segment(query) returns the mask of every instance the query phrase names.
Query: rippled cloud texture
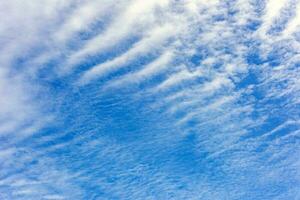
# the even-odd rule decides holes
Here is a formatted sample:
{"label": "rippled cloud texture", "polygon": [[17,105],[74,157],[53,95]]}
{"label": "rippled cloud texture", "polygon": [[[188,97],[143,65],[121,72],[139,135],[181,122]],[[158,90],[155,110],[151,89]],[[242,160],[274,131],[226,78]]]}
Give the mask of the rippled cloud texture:
{"label": "rippled cloud texture", "polygon": [[300,200],[300,6],[300,0],[75,0],[71,1],[59,0],[1,0],[0,8],[0,200],[154,200],[268,200]]}

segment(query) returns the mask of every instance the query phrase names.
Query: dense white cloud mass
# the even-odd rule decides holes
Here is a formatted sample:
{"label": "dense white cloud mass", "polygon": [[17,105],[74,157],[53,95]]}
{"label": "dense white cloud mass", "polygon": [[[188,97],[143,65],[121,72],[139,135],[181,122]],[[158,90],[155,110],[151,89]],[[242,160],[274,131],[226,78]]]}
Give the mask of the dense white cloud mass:
{"label": "dense white cloud mass", "polygon": [[299,146],[300,126],[300,0],[208,0],[78,0],[72,1],[58,0],[0,1],[0,199],[38,199],[248,199],[300,199],[300,150]]}

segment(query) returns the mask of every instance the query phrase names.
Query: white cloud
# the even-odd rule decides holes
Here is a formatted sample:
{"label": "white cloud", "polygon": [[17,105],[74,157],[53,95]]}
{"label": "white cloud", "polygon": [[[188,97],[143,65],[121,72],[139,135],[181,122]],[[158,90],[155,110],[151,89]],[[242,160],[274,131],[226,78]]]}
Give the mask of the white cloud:
{"label": "white cloud", "polygon": [[[266,157],[274,152],[271,160],[281,156],[289,157],[291,163],[295,163],[295,158],[290,158],[288,151],[294,148],[292,144],[283,152],[278,144],[285,145],[286,140],[290,140],[299,135],[299,131],[294,131],[279,138],[276,143],[263,137],[240,141],[241,137],[267,121],[268,117],[279,116],[283,112],[290,116],[296,116],[300,90],[299,83],[298,56],[300,47],[295,38],[289,36],[296,32],[299,25],[299,1],[295,17],[288,20],[286,29],[282,33],[284,37],[269,37],[266,33],[282,15],[281,11],[289,1],[268,0],[265,9],[247,0],[241,0],[229,2],[193,0],[179,1],[160,0],[146,1],[141,0],[119,1],[98,0],[94,1],[21,1],[14,0],[0,2],[0,16],[2,20],[0,27],[0,69],[0,136],[10,135],[13,144],[18,138],[29,137],[56,118],[47,117],[42,108],[53,106],[47,104],[48,99],[38,99],[37,95],[44,94],[39,85],[59,81],[71,87],[85,87],[87,83],[92,84],[104,77],[120,71],[128,66],[127,71],[112,77],[103,84],[103,88],[115,89],[145,82],[145,90],[154,100],[154,109],[166,108],[167,118],[172,120],[173,129],[179,129],[186,133],[195,133],[195,143],[191,148],[195,154],[207,151],[209,155],[203,159],[203,163],[210,159],[220,159],[224,165],[220,164],[219,168],[230,175],[237,171],[242,173],[243,168],[253,169],[266,178],[264,184],[269,184],[274,180],[281,180],[280,175],[283,168],[293,169],[282,160],[278,165],[285,166],[272,171],[266,160],[263,162],[251,152],[265,143],[271,148],[259,154]],[[23,173],[0,180],[0,185],[8,186],[15,195],[35,195],[29,197],[49,199],[75,199],[81,196],[82,189],[75,184],[88,181],[122,197],[128,195],[127,188],[138,199],[147,196],[149,189],[156,188],[163,200],[169,197],[164,191],[171,191],[182,199],[190,199],[196,196],[205,199],[218,199],[229,193],[219,188],[207,179],[195,180],[191,184],[189,177],[182,175],[181,180],[187,179],[186,184],[190,191],[178,190],[178,184],[169,180],[168,162],[166,168],[152,172],[151,166],[135,164],[138,159],[124,146],[114,143],[109,139],[78,147],[86,154],[94,153],[98,160],[109,157],[116,164],[110,173],[119,177],[121,181],[113,185],[105,180],[96,180],[88,176],[84,177],[67,169],[61,170],[60,160],[49,159],[47,153],[67,148],[79,141],[85,136],[83,130],[83,135],[73,140],[50,145],[37,154],[16,156],[19,152],[31,150],[14,148],[1,149],[0,156],[5,170],[25,168],[25,164],[37,158],[41,163],[26,169]],[[82,71],[71,71],[77,66],[99,54],[108,54],[134,37],[138,40],[117,56]],[[265,64],[250,66],[247,62],[247,57],[254,47],[263,53],[262,59]],[[183,139],[183,135],[178,136],[160,135],[151,142],[161,148],[179,138]],[[262,25],[258,30],[259,36],[245,27],[251,19],[262,20]],[[140,175],[140,171],[146,171],[143,175],[148,180],[142,183],[128,183],[127,178],[132,175]],[[282,128],[300,123],[287,120],[282,125],[265,134],[269,136]],[[253,74],[252,87],[240,83],[250,70]],[[133,68],[131,64],[150,54],[147,64]],[[41,138],[40,143],[53,141],[60,137],[62,133],[55,133],[54,136]],[[81,41],[77,36],[83,32],[92,32],[96,35]],[[149,84],[145,81],[159,74],[164,74],[159,81]],[[123,170],[121,165],[134,163],[137,168]],[[248,188],[243,183],[236,197],[243,197],[242,192]],[[100,22],[104,27],[100,30],[93,30],[94,24]],[[34,174],[38,176],[37,180],[33,181],[26,178]],[[69,72],[61,77],[58,67]],[[261,18],[255,10],[264,10],[264,14]],[[40,69],[47,69],[43,74],[42,78],[38,76]],[[194,63],[191,58],[194,54],[200,60]],[[49,188],[56,188],[60,194],[52,193]],[[70,41],[74,42],[74,48],[67,46]],[[268,171],[273,173],[268,177],[263,174]],[[271,66],[274,60],[278,62],[278,66]],[[271,104],[272,101],[279,101],[280,105]],[[163,115],[158,117],[164,124]],[[92,169],[86,168],[80,172],[85,172]],[[109,144],[103,149],[97,147]],[[140,187],[140,191],[134,190],[136,186]]]}
{"label": "white cloud", "polygon": [[24,91],[27,90],[28,92],[31,88],[23,84],[22,77],[18,76],[12,77],[9,76],[6,70],[2,69],[0,72],[0,106],[1,104],[0,111],[0,129],[1,135],[12,133],[19,131],[25,127],[31,124],[31,121],[35,119],[38,115],[38,109],[33,105],[31,97],[27,95]]}
{"label": "white cloud", "polygon": [[262,25],[258,31],[261,35],[262,37],[266,37],[264,36],[274,21],[276,17],[278,17],[280,14],[281,8],[282,10],[284,6],[287,5],[288,0],[268,0],[266,4],[266,7],[264,15],[262,19],[263,20],[263,24]]}
{"label": "white cloud", "polygon": [[93,23],[96,21],[102,20],[102,19],[108,11],[113,10],[113,6],[117,4],[112,4],[112,2],[105,0],[97,0],[95,1],[91,1],[79,6],[78,5],[78,9],[76,9],[72,12],[71,17],[70,15],[56,33],[54,33],[54,41],[61,42],[65,42],[75,36],[73,35],[79,32],[87,30],[91,25]]}
{"label": "white cloud", "polygon": [[108,88],[120,86],[130,83],[139,83],[146,80],[150,78],[157,73],[162,72],[164,68],[165,69],[169,67],[169,64],[174,56],[172,52],[168,51],[166,51],[156,59],[143,67],[142,69],[136,72],[127,74],[128,75],[123,76],[123,77],[109,83],[106,87]]}
{"label": "white cloud", "polygon": [[87,83],[96,78],[98,78],[112,71],[114,71],[126,64],[136,59],[140,56],[158,51],[162,48],[167,39],[169,39],[176,31],[174,26],[167,24],[167,25],[157,28],[150,32],[149,35],[137,43],[130,49],[120,56],[106,62],[93,67],[89,71],[85,72],[80,81],[82,83]]}
{"label": "white cloud", "polygon": [[134,36],[138,32],[143,32],[143,29],[148,28],[152,24],[154,19],[153,13],[153,9],[157,6],[167,6],[169,0],[157,1],[149,1],[135,0],[130,3],[122,13],[116,16],[112,23],[108,25],[108,28],[104,30],[104,32],[90,40],[85,44],[83,48],[73,54],[68,61],[68,68],[72,68],[72,65],[82,61],[86,56],[102,52],[112,47],[120,42],[124,39]]}
{"label": "white cloud", "polygon": [[295,32],[295,30],[296,32],[298,27],[299,29],[300,23],[300,1],[296,1],[296,15],[289,21],[287,26],[283,32],[283,37],[285,37],[289,36]]}
{"label": "white cloud", "polygon": [[201,69],[197,69],[194,71],[190,71],[186,69],[183,69],[177,73],[173,74],[168,78],[157,86],[154,90],[154,91],[165,90],[173,86],[181,83],[185,81],[194,79],[202,76],[203,74],[203,70]]}

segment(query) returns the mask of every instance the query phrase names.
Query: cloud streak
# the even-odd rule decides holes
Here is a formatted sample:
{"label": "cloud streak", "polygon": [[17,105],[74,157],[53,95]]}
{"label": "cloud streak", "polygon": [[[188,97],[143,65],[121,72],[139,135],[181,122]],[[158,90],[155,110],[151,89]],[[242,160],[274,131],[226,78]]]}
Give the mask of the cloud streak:
{"label": "cloud streak", "polygon": [[300,174],[299,169],[299,105],[300,101],[299,72],[299,1],[285,0],[250,1],[246,0],[228,1],[217,1],[187,0],[183,1],[159,0],[144,1],[140,0],[116,1],[99,0],[93,1],[86,0],[73,2],[61,1],[26,2],[12,1],[0,3],[0,16],[3,20],[0,25],[0,143],[0,199],[217,199],[299,199]]}

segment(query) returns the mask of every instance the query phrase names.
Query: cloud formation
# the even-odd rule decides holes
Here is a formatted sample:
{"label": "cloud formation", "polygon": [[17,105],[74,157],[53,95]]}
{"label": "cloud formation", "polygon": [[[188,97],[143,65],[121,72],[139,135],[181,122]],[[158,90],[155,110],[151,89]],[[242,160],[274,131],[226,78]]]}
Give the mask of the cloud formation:
{"label": "cloud formation", "polygon": [[115,1],[104,0],[48,1],[24,1],[13,0],[0,2],[0,52],[0,139],[0,199],[205,199],[300,199],[299,146],[300,54],[300,0],[235,1],[171,0],[155,0],[147,1],[137,0]]}

